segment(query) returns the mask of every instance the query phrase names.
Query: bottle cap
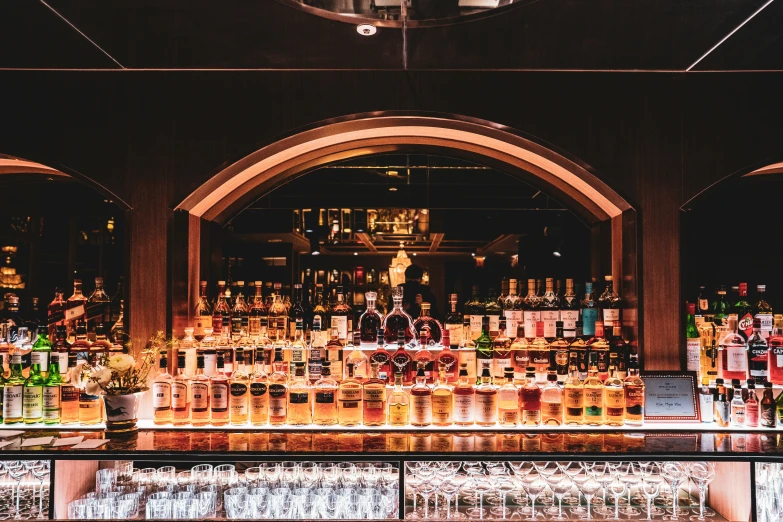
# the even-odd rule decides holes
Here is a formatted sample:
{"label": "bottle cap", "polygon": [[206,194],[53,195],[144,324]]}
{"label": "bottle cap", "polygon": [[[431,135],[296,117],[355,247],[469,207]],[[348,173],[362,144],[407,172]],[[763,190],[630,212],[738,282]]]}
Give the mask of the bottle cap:
{"label": "bottle cap", "polygon": [[757,285],[757,291],[760,292],[765,292],[766,290],[766,285],[760,284],[761,285]]}
{"label": "bottle cap", "polygon": [[611,275],[605,275],[604,277],[605,281],[610,282],[614,279],[613,278]]}
{"label": "bottle cap", "polygon": [[547,376],[547,381],[550,382],[556,382],[557,380],[557,375],[553,372],[549,372]]}
{"label": "bottle cap", "polygon": [[696,309],[695,303],[687,303],[687,314],[692,315],[696,314],[695,313],[695,309]]}
{"label": "bottle cap", "polygon": [[204,369],[205,367],[204,356],[202,355],[197,355],[197,369]]}
{"label": "bottle cap", "polygon": [[765,382],[764,384],[764,388],[770,388],[770,390],[773,386],[771,382]]}
{"label": "bottle cap", "polygon": [[534,373],[536,369],[536,368],[532,366],[528,366],[527,368],[526,366],[526,372],[529,373]]}

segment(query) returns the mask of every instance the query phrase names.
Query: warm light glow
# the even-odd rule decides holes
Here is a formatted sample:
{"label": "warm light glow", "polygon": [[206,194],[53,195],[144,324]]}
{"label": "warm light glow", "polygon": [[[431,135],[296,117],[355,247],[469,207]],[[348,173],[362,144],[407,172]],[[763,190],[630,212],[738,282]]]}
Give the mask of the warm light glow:
{"label": "warm light glow", "polygon": [[410,259],[404,249],[403,250],[404,244],[402,241],[400,244],[400,249],[395,258],[393,258],[389,268],[389,275],[391,280],[390,284],[394,287],[401,284],[405,283],[405,269],[412,264]]}

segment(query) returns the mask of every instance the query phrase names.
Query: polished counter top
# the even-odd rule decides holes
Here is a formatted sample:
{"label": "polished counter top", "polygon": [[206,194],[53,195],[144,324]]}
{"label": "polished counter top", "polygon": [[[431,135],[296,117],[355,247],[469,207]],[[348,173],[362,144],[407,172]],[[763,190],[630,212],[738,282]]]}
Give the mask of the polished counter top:
{"label": "polished counter top", "polygon": [[[582,459],[633,456],[653,459],[768,460],[783,460],[783,432],[772,430],[765,432],[749,432],[738,430],[706,432],[667,431],[659,426],[657,429],[626,431],[599,431],[586,428],[571,432],[549,431],[528,432],[510,431],[432,431],[424,429],[403,431],[299,431],[289,430],[239,431],[215,428],[202,430],[144,429],[122,436],[95,431],[37,429],[24,431],[22,435],[3,439],[12,443],[0,449],[0,458],[34,458],[107,460],[124,459],[210,460],[219,461],[278,459],[301,457],[310,460],[340,460],[349,457],[353,460],[404,459],[424,460],[434,458],[485,459],[492,453],[492,458],[505,459],[538,458],[555,459],[578,458]],[[70,437],[78,435],[91,439],[109,438],[109,442],[100,448],[75,450],[68,447],[35,446],[21,447],[23,440],[34,437]]]}

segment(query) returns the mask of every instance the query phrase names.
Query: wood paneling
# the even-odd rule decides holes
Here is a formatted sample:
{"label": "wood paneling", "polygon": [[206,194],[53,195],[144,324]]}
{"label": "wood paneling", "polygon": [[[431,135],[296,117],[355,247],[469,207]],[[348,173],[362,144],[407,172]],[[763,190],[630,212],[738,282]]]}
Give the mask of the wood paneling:
{"label": "wood paneling", "polygon": [[752,520],[751,513],[751,480],[750,463],[744,462],[715,462],[716,475],[709,487],[708,505],[718,513],[730,522],[748,522]]}
{"label": "wood paneling", "polygon": [[65,520],[68,518],[67,503],[93,490],[95,486],[95,474],[99,467],[99,461],[83,460],[55,460],[53,483],[56,487],[53,488],[54,520]]}

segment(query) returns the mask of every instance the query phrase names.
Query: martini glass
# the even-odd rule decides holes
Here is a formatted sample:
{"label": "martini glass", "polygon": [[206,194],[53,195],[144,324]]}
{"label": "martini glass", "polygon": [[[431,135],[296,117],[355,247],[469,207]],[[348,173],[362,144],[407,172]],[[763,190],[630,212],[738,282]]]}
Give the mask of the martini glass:
{"label": "martini glass", "polygon": [[662,477],[659,475],[651,475],[644,478],[640,488],[646,499],[647,503],[647,520],[651,520],[653,515],[658,516],[662,515],[666,512],[658,508],[653,505],[652,501],[660,492],[663,481]]}
{"label": "martini glass", "polygon": [[535,508],[535,502],[539,495],[546,489],[547,484],[538,474],[530,474],[523,480],[523,488],[531,500],[531,516],[524,520],[537,520],[537,514]]}
{"label": "martini glass", "polygon": [[591,476],[587,481],[578,486],[582,494],[585,498],[587,502],[586,515],[582,517],[580,517],[588,520],[592,520],[591,506],[591,502],[595,495],[601,488],[600,483]]}
{"label": "martini glass", "polygon": [[680,520],[678,513],[678,491],[680,486],[687,478],[687,473],[686,469],[681,463],[673,462],[667,462],[662,464],[661,469],[661,474],[663,477],[670,485],[672,494],[672,514],[664,516],[664,520]]}
{"label": "martini glass", "polygon": [[705,507],[704,503],[709,483],[715,478],[715,469],[713,463],[703,462],[692,462],[688,468],[688,473],[693,481],[695,482],[699,491],[699,514],[690,516],[690,520],[695,521],[702,522],[706,520],[705,515]]}

